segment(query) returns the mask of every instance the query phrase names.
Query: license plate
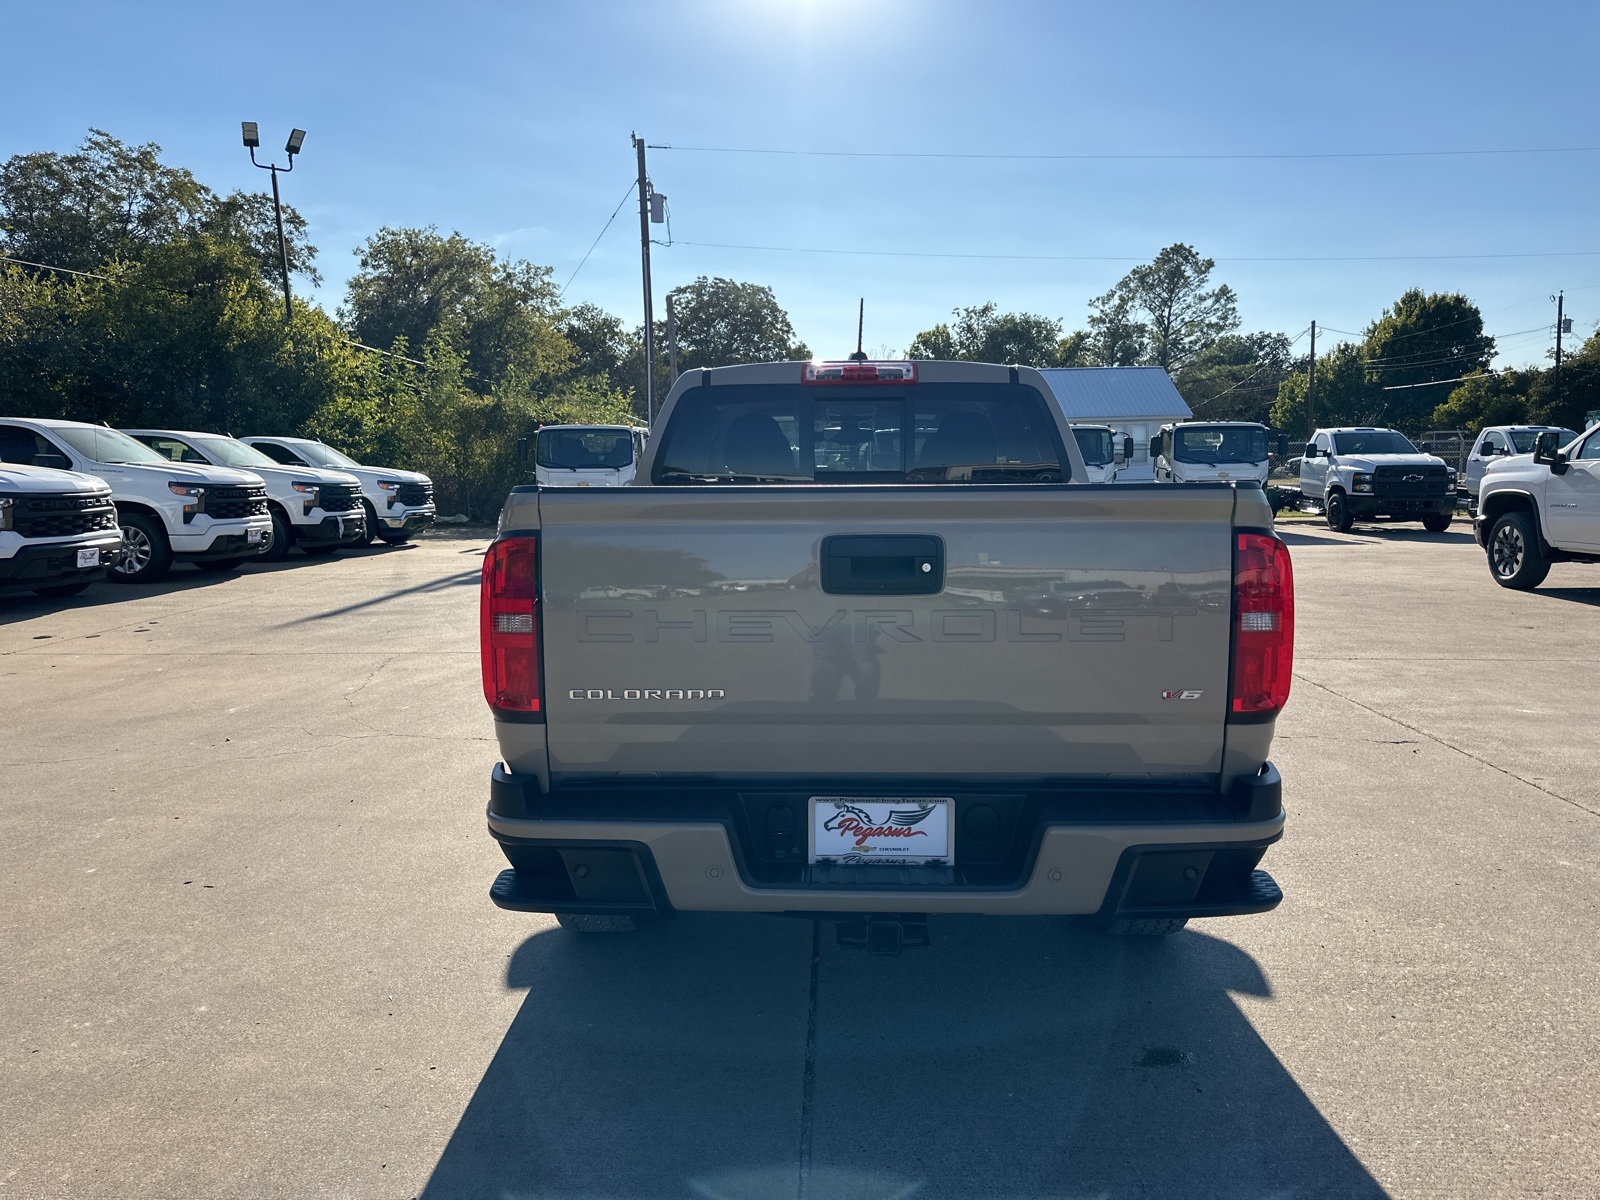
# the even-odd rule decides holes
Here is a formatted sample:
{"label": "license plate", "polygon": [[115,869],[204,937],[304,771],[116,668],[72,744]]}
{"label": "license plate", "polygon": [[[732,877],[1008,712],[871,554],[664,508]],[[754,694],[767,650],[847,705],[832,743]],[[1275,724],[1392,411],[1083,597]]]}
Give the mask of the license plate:
{"label": "license plate", "polygon": [[81,568],[98,566],[100,561],[100,552],[96,547],[87,549],[78,549],[77,554],[77,566]]}
{"label": "license plate", "polygon": [[252,528],[247,530],[247,544],[254,544],[259,543],[263,540],[264,530],[257,528]]}
{"label": "license plate", "polygon": [[885,863],[951,863],[954,857],[950,815],[953,808],[952,798],[899,797],[818,796],[810,798],[809,861],[860,864]]}

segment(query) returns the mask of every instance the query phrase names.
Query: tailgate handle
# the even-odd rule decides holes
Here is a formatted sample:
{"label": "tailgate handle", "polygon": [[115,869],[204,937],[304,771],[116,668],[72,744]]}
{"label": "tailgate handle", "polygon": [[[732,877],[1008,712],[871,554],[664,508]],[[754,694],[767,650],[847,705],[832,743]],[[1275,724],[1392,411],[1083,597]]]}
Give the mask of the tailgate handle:
{"label": "tailgate handle", "polygon": [[821,549],[821,580],[824,593],[839,595],[925,595],[940,593],[944,580],[944,546],[941,538],[929,535],[835,535],[823,538]]}

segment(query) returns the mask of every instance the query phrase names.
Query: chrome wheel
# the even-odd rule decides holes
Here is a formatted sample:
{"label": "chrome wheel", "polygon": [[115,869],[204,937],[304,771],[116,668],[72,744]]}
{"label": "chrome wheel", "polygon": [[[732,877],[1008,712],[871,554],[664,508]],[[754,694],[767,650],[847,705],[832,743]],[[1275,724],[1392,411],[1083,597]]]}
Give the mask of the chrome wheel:
{"label": "chrome wheel", "polygon": [[1511,522],[1505,522],[1496,529],[1491,544],[1491,566],[1496,575],[1502,578],[1511,578],[1521,569],[1526,553],[1526,546],[1521,529]]}
{"label": "chrome wheel", "polygon": [[136,575],[148,567],[154,556],[154,548],[151,540],[144,530],[132,525],[126,525],[122,527],[123,541],[123,553],[111,569],[118,574],[129,576]]}

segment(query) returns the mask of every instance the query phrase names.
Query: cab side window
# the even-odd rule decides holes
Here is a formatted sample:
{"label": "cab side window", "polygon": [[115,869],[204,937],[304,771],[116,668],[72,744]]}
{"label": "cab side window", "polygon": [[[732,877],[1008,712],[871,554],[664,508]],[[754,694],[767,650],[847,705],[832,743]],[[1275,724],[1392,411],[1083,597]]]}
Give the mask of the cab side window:
{"label": "cab side window", "polygon": [[1485,436],[1480,452],[1480,456],[1485,457],[1502,453],[1506,444],[1503,435],[1497,432],[1491,432]]}
{"label": "cab side window", "polygon": [[251,443],[260,451],[277,462],[284,465],[307,465],[287,448],[279,444],[268,442]]}
{"label": "cab side window", "polygon": [[139,439],[170,460],[176,462],[204,464],[206,461],[199,453],[183,442],[168,438],[147,438]]}
{"label": "cab side window", "polygon": [[35,432],[21,427],[0,424],[0,462],[49,467],[64,469],[71,467],[70,460],[53,444]]}
{"label": "cab side window", "polygon": [[1590,434],[1575,456],[1575,460],[1600,460],[1600,429]]}

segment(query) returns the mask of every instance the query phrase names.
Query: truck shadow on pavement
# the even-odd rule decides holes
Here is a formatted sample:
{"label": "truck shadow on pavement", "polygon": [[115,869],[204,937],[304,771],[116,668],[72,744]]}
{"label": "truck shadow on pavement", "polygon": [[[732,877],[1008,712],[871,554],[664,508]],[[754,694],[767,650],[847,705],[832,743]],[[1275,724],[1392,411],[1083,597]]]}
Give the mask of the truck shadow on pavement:
{"label": "truck shadow on pavement", "polygon": [[1540,587],[1529,594],[1551,598],[1568,602],[1600,607],[1600,588],[1550,588]]}
{"label": "truck shadow on pavement", "polygon": [[1154,944],[1076,931],[1050,919],[934,918],[932,947],[889,959],[838,949],[824,923],[814,984],[810,921],[691,914],[632,937],[587,940],[553,929],[526,940],[509,962],[507,986],[529,992],[422,1193],[428,1200],[694,1196],[746,1200],[802,1196],[871,1199],[991,1196],[1001,1198],[1381,1197],[1386,1195],[1240,1012],[1229,994],[1271,995],[1256,961],[1227,941],[1191,931]]}

